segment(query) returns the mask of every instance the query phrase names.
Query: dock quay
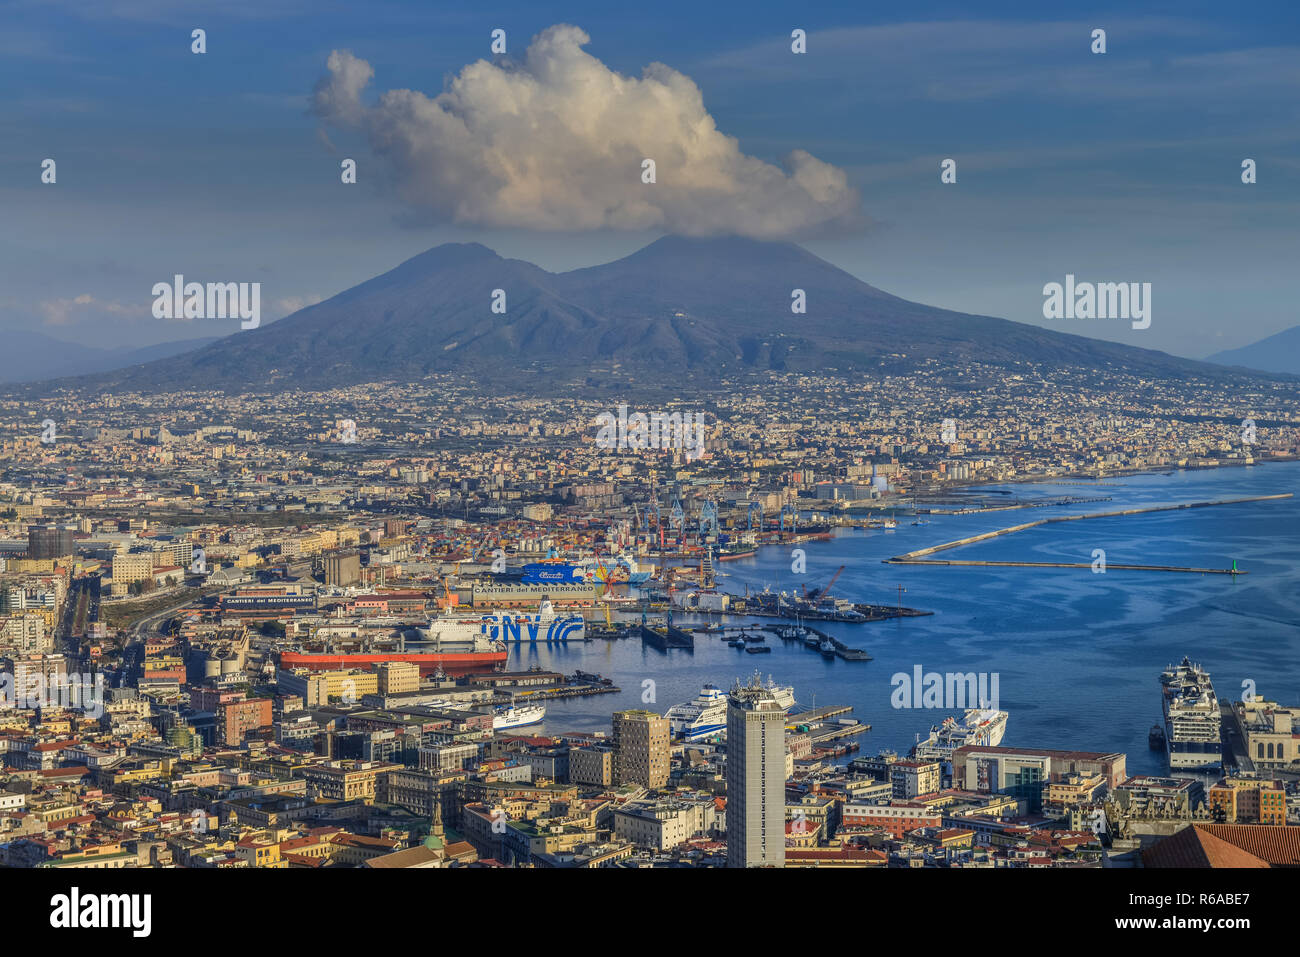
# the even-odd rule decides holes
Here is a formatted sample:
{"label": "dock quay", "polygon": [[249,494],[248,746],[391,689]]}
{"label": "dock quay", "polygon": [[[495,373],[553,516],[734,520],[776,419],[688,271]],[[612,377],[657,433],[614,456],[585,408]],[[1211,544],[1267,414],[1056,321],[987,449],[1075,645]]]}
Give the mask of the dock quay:
{"label": "dock quay", "polygon": [[893,605],[886,606],[863,603],[855,603],[853,607],[856,611],[867,616],[867,621],[880,621],[908,617],[917,617],[932,616],[934,612]]}
{"label": "dock quay", "polygon": [[808,709],[800,712],[793,712],[788,715],[790,725],[812,725],[825,721],[826,719],[849,713],[854,709],[850,706],[842,705]]}
{"label": "dock quay", "polygon": [[821,639],[829,641],[835,647],[835,656],[846,661],[869,661],[873,658],[864,651],[849,646],[840,640],[814,628],[808,628],[809,631],[816,635]]}
{"label": "dock quay", "polygon": [[522,700],[548,700],[570,698],[612,693],[618,693],[622,690],[615,685],[595,684],[572,686],[541,690],[517,696]]}
{"label": "dock quay", "polygon": [[586,640],[614,640],[635,637],[639,637],[638,626],[630,623],[619,623],[606,628],[603,623],[599,625],[589,625],[586,630]]}
{"label": "dock quay", "polygon": [[1004,502],[985,500],[970,504],[961,504],[954,507],[943,507],[936,505],[917,505],[913,510],[915,514],[940,515],[949,516],[1024,509],[1058,507],[1072,505],[1100,503],[1113,500],[1110,496],[1062,496],[1050,499],[1034,500],[1018,499]]}
{"label": "dock quay", "polygon": [[804,626],[804,631],[816,637],[816,642],[810,644],[806,639],[792,638],[782,638],[786,641],[798,641],[804,646],[815,652],[822,654],[820,646],[823,641],[828,641],[834,648],[834,656],[846,661],[869,661],[873,658],[866,652],[860,649],[850,647],[840,640],[818,629],[808,626]]}
{"label": "dock quay", "polygon": [[503,672],[471,676],[470,687],[493,689],[494,693],[488,703],[495,705],[506,705],[515,700],[550,700],[620,692],[611,680],[596,674],[579,671],[567,676],[559,672],[532,669],[522,672]]}
{"label": "dock quay", "polygon": [[850,725],[825,725],[815,731],[809,731],[814,747],[827,743],[855,736],[871,731],[871,725],[858,723]]}
{"label": "dock quay", "polygon": [[821,752],[825,756],[839,757],[858,750],[859,745],[855,742],[845,740],[870,731],[872,726],[856,719],[842,718],[836,720],[836,716],[845,714],[853,710],[851,706],[829,706],[788,714],[787,729],[807,734],[815,751]]}
{"label": "dock quay", "polygon": [[782,611],[771,610],[753,601],[747,602],[743,600],[734,600],[730,609],[725,614],[777,619],[787,621],[836,621],[846,623],[861,623],[865,621],[880,621],[906,617],[932,616],[933,612],[893,605],[854,604],[854,609],[867,618],[847,616],[806,607]]}

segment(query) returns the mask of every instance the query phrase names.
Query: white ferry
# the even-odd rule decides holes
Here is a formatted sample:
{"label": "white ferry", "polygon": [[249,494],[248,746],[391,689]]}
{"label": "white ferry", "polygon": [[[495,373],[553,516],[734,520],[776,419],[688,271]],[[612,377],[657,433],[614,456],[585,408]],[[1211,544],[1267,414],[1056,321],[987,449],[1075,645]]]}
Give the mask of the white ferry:
{"label": "white ferry", "polygon": [[984,708],[966,710],[961,721],[954,717],[948,717],[939,725],[933,726],[929,737],[915,745],[912,750],[912,756],[918,759],[950,762],[954,750],[964,746],[983,746],[996,747],[1003,739],[1009,712]]}
{"label": "white ferry", "polygon": [[[687,741],[696,741],[725,737],[727,714],[727,693],[713,684],[706,684],[694,701],[674,705],[666,714],[672,735]],[[795,705],[793,687],[776,686],[769,677],[767,687],[787,711]]]}
{"label": "white ferry", "polygon": [[493,717],[493,730],[499,730],[525,726],[540,723],[545,719],[546,707],[539,705],[503,707],[496,710]]}

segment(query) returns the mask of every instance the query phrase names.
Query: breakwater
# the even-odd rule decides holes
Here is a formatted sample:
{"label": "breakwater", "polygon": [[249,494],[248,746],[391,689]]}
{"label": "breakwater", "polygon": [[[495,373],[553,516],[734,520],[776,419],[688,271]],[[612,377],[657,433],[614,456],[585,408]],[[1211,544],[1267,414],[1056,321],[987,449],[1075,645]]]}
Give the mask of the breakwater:
{"label": "breakwater", "polygon": [[[1212,500],[1051,517],[1007,527],[910,552],[883,560],[889,564],[961,565],[972,566],[1090,568],[1090,563],[989,561],[938,559],[929,558],[937,553],[970,545],[1045,525],[1056,523],[1229,505],[1292,498],[1292,493],[1277,494]],[[1153,565],[1107,564],[1107,570],[1163,571],[1220,574],[1245,574],[1239,570]]]}

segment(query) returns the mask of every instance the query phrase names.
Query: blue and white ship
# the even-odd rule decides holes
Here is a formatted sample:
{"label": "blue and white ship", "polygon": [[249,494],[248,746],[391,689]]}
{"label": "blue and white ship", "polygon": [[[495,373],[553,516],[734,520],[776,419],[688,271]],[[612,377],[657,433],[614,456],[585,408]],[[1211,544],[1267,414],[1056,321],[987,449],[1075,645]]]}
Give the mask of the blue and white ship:
{"label": "blue and white ship", "polygon": [[501,730],[540,723],[545,719],[546,710],[544,706],[538,705],[530,706],[516,706],[504,707],[495,709],[493,717],[493,730]]}
{"label": "blue and white ship", "polygon": [[[699,741],[725,738],[727,714],[727,693],[711,683],[705,685],[695,700],[672,706],[666,714],[672,736],[687,741]],[[769,677],[767,687],[787,711],[795,705],[793,688],[775,686]]]}

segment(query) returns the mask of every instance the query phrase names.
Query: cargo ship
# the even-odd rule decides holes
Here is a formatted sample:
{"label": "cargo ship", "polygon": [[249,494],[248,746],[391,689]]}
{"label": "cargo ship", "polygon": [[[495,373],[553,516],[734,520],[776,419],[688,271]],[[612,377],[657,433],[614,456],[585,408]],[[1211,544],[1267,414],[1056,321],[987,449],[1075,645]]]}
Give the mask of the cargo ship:
{"label": "cargo ship", "polygon": [[1170,769],[1175,770],[1211,770],[1222,766],[1221,712],[1209,675],[1201,666],[1184,657],[1179,665],[1167,668],[1161,676],[1166,745]]}
{"label": "cargo ship", "polygon": [[417,664],[421,677],[428,677],[441,669],[449,675],[458,675],[495,668],[507,660],[508,652],[503,642],[475,636],[471,641],[457,645],[454,649],[446,647],[439,651],[425,650],[383,651],[368,652],[357,650],[307,650],[280,653],[280,668],[286,670],[305,668],[311,671],[369,669],[386,662],[400,662]]}

